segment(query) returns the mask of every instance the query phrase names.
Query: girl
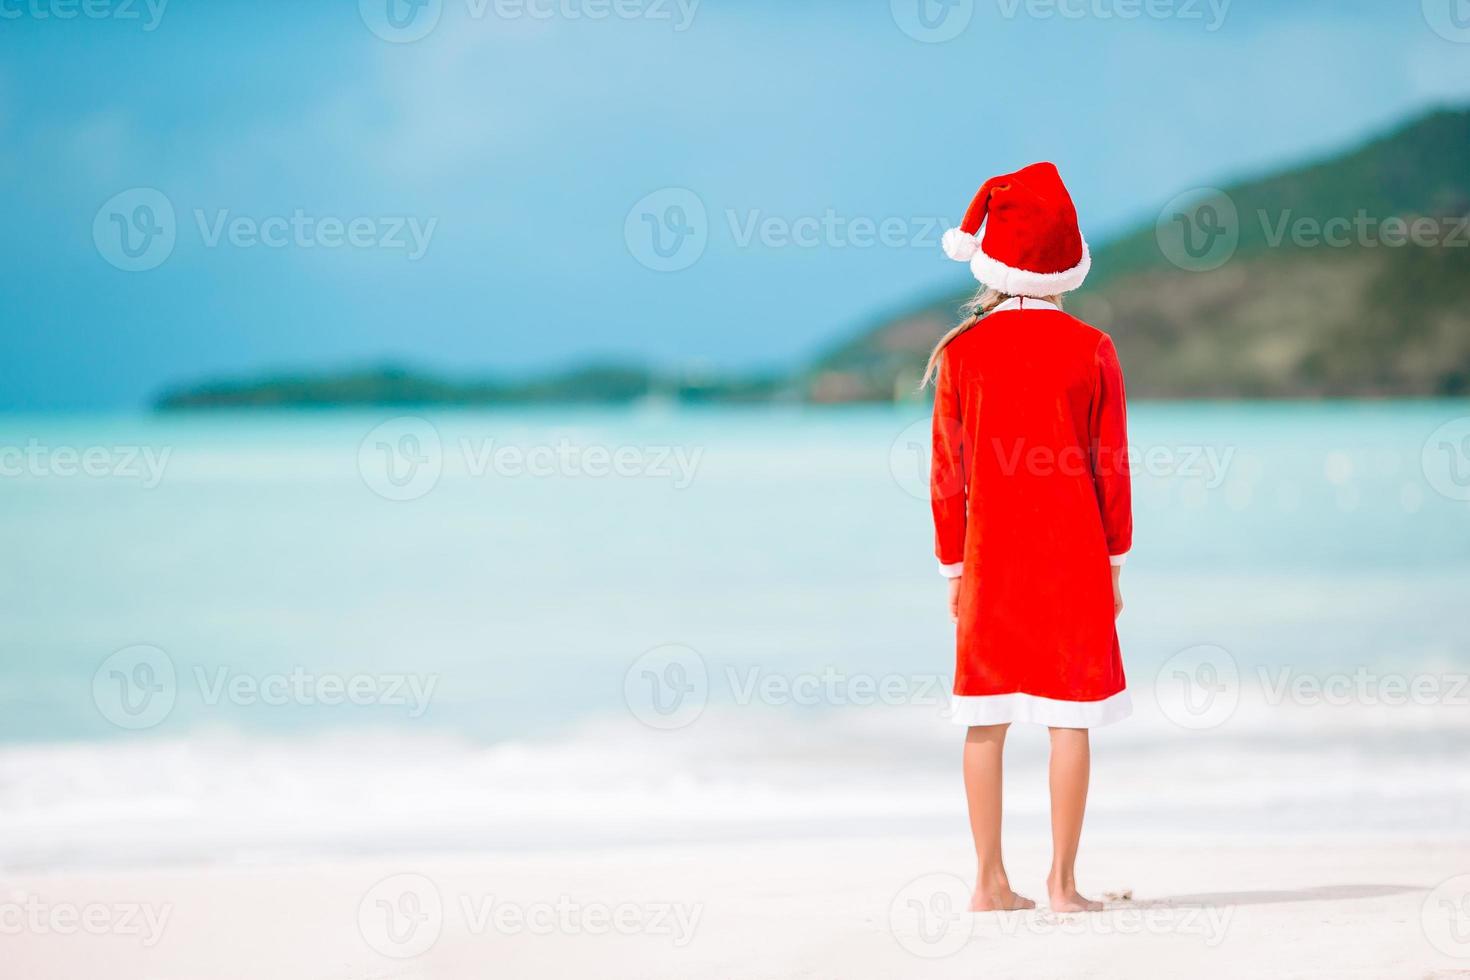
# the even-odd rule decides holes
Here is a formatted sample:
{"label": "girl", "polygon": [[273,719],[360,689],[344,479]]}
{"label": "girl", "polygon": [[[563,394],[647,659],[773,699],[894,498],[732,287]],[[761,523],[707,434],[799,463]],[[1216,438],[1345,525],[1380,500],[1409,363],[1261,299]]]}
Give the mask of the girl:
{"label": "girl", "polygon": [[949,606],[958,630],[954,720],[968,726],[963,767],[978,873],[971,911],[1035,908],[1035,903],[1012,891],[1001,856],[1002,748],[1012,721],[1040,722],[1050,728],[1053,859],[1046,886],[1052,909],[1063,913],[1103,908],[1077,893],[1074,870],[1091,768],[1087,729],[1120,720],[1131,712],[1114,622],[1122,607],[1119,576],[1132,536],[1123,377],[1109,336],[1061,311],[1061,295],[1080,286],[1091,264],[1071,199],[1052,163],[1039,163],[984,182],[959,227],[946,232],[942,246],[951,259],[969,262],[976,279],[987,285],[966,308],[969,317],[940,340],[928,363],[924,382],[935,381],[931,491],[939,566],[949,581]]}

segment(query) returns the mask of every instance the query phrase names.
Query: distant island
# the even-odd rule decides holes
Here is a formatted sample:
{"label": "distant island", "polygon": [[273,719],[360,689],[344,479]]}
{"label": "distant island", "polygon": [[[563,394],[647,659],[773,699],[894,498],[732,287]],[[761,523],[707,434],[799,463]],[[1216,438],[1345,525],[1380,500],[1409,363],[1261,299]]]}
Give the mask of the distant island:
{"label": "distant island", "polygon": [[155,402],[156,409],[167,411],[219,408],[304,408],[447,405],[471,406],[540,403],[626,403],[654,399],[684,402],[767,402],[775,400],[800,400],[800,395],[784,377],[669,377],[639,366],[592,366],[526,380],[471,379],[453,380],[399,366],[389,366],[337,374],[284,375],[253,379],[215,381],[165,392]]}
{"label": "distant island", "polygon": [[[1131,393],[1138,397],[1318,397],[1459,396],[1470,394],[1470,109],[1436,111],[1365,145],[1316,163],[1225,187],[1222,195],[1178,202],[1154,221],[1094,248],[1094,271],[1083,289],[1068,298],[1068,310],[1112,334],[1122,355]],[[555,403],[624,403],[653,399],[687,402],[883,402],[911,397],[930,346],[955,320],[968,291],[946,294],[880,319],[814,362],[786,372],[755,376],[676,375],[628,365],[593,365],[528,380],[454,380],[397,366],[335,374],[308,374],[211,381],[167,390],[154,401],[158,410]]]}

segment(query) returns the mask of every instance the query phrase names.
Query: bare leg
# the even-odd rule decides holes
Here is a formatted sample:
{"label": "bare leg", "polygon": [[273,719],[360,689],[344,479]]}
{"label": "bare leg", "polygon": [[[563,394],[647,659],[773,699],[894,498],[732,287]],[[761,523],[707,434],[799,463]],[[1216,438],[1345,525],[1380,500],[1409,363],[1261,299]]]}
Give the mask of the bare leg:
{"label": "bare leg", "polygon": [[977,878],[970,911],[985,911],[1025,909],[1035,908],[1035,903],[1016,894],[1011,888],[1003,865],[1001,848],[1002,784],[1002,756],[1008,724],[970,727],[967,732],[963,760],[963,771],[972,832],[978,863]]}
{"label": "bare leg", "polygon": [[1075,881],[1075,864],[1083,823],[1090,773],[1090,743],[1087,729],[1051,728],[1050,783],[1053,844],[1053,860],[1047,883],[1051,908],[1058,912],[1096,911],[1104,908],[1102,903],[1085,899],[1077,891]]}

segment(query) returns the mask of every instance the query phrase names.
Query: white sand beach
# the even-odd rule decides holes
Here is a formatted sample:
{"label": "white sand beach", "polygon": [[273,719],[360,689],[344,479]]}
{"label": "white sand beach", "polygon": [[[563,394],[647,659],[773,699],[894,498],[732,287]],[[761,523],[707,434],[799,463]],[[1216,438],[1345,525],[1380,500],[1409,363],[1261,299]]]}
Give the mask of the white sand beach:
{"label": "white sand beach", "polygon": [[[5,891],[5,975],[41,980],[104,977],[115,980],[459,978],[560,976],[718,978],[1275,976],[1405,978],[1470,976],[1470,843],[1171,846],[1093,844],[1081,864],[1086,889],[1117,895],[1101,913],[1057,917],[1047,912],[969,915],[954,909],[970,860],[963,840],[880,839],[674,846],[601,851],[357,861],[298,866],[64,873],[12,876]],[[1037,897],[1048,857],[1044,840],[1013,841],[1009,865],[1017,888]]]}

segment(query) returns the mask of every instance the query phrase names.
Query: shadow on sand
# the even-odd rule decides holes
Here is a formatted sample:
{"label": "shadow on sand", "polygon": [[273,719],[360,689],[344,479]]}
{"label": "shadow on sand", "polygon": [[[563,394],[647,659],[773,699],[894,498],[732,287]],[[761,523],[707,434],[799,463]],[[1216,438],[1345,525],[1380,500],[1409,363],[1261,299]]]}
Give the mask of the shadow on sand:
{"label": "shadow on sand", "polygon": [[1133,902],[1138,906],[1234,906],[1361,899],[1428,891],[1425,887],[1392,885],[1331,885],[1289,890],[1269,890],[1204,893],[1170,896]]}

